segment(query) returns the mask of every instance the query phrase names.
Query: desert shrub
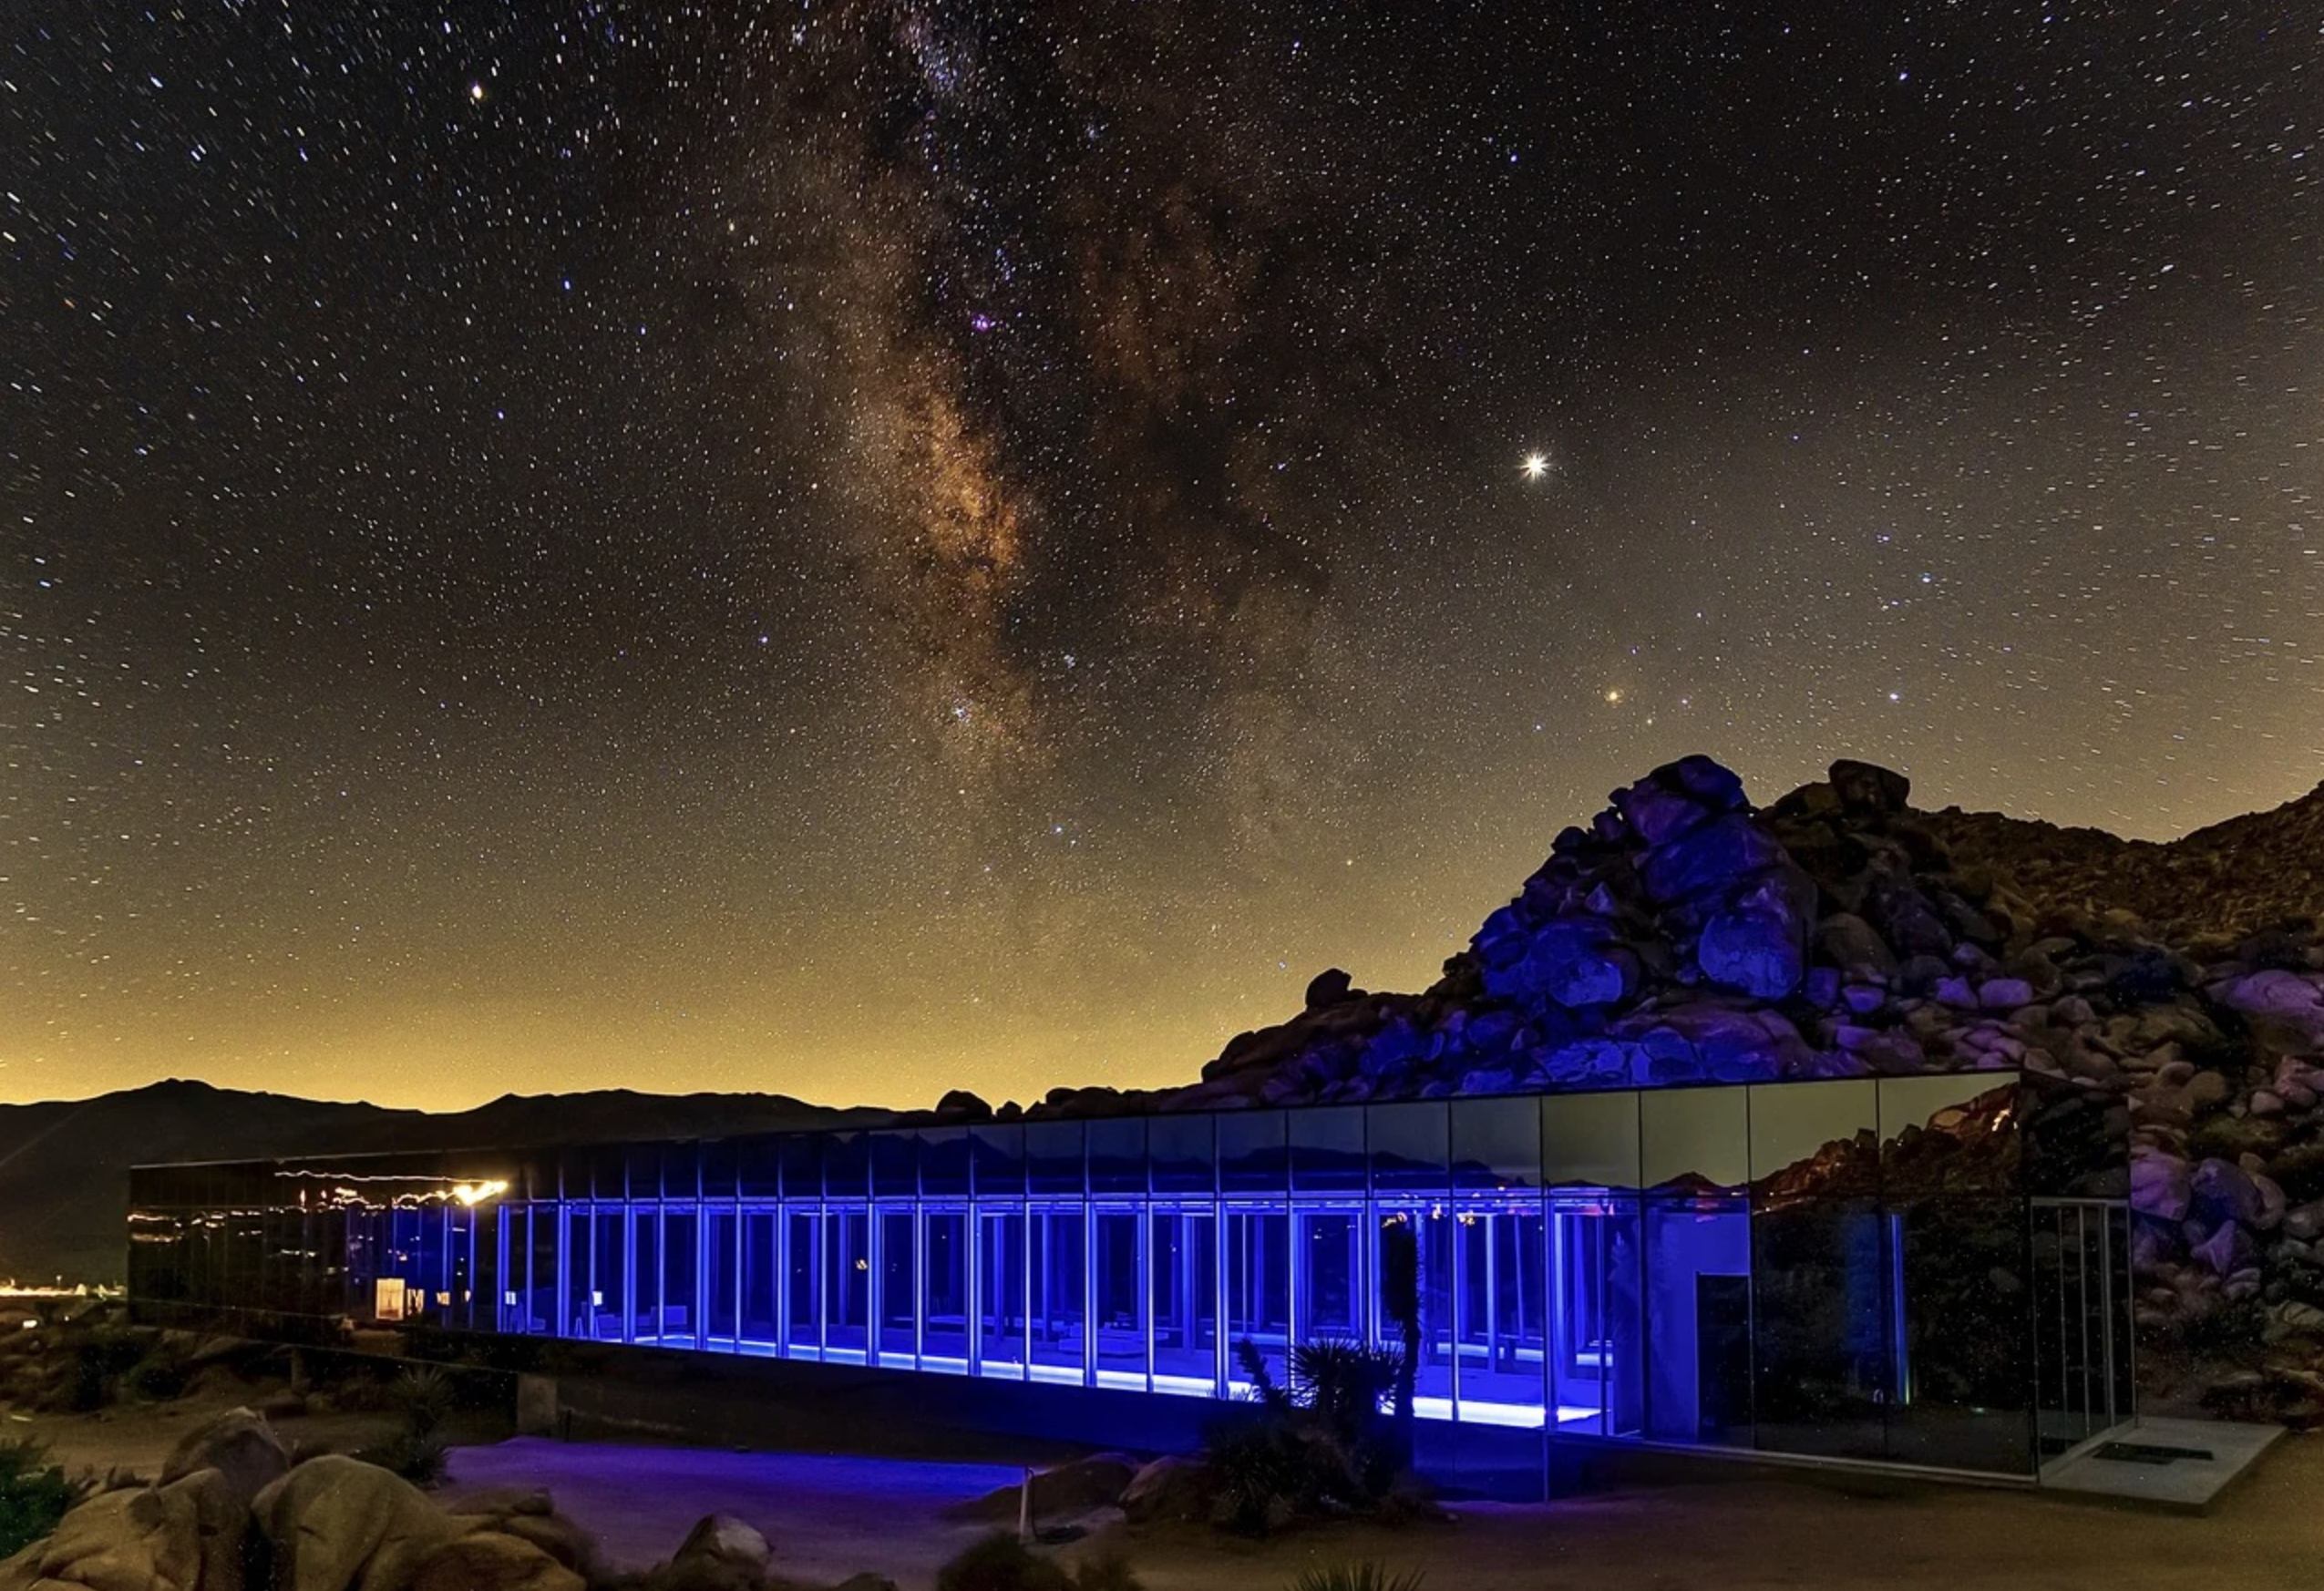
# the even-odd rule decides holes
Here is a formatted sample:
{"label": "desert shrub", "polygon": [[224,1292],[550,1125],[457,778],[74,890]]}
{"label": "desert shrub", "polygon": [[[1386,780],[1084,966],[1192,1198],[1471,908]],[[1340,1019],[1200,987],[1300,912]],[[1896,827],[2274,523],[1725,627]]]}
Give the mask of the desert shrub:
{"label": "desert shrub", "polygon": [[191,1377],[187,1350],[182,1341],[159,1335],[123,1375],[122,1385],[137,1397],[153,1401],[166,1401],[183,1394]]}
{"label": "desert shrub", "polygon": [[438,1431],[451,1413],[457,1398],[452,1380],[442,1370],[429,1367],[406,1370],[395,1383],[392,1401],[415,1434],[431,1434]]}
{"label": "desert shrub", "polygon": [[1255,1536],[1280,1528],[1312,1504],[1314,1491],[1306,1445],[1286,1422],[1272,1422],[1214,1429],[1206,1441],[1202,1460],[1211,1498],[1211,1520],[1219,1527]]}
{"label": "desert shrub", "polygon": [[126,1330],[109,1328],[94,1330],[80,1338],[73,1344],[71,1374],[67,1392],[68,1408],[75,1412],[90,1412],[113,1401],[120,1378],[145,1356],[148,1345],[136,1335]]}
{"label": "desert shrub", "polygon": [[1085,1564],[1070,1574],[1055,1562],[1036,1554],[1008,1532],[996,1532],[979,1540],[939,1569],[936,1591],[1142,1591],[1141,1586],[1125,1559],[1114,1554]]}
{"label": "desert shrub", "polygon": [[440,1370],[426,1367],[405,1371],[393,1384],[386,1401],[402,1414],[403,1428],[389,1438],[355,1455],[425,1487],[442,1478],[448,1465],[449,1440],[444,1428],[455,1402],[455,1390],[450,1379]]}
{"label": "desert shrub", "polygon": [[1311,1566],[1301,1573],[1291,1584],[1286,1591],[1420,1591],[1424,1576],[1421,1571],[1394,1572],[1376,1561],[1363,1560],[1333,1565]]}
{"label": "desert shrub", "polygon": [[449,1443],[440,1432],[402,1432],[354,1455],[359,1459],[388,1470],[418,1486],[430,1485],[442,1478],[447,1467]]}
{"label": "desert shrub", "polygon": [[67,1477],[61,1466],[50,1462],[46,1446],[34,1438],[0,1442],[0,1559],[9,1556],[52,1533],[66,1513],[82,1500],[85,1490]]}

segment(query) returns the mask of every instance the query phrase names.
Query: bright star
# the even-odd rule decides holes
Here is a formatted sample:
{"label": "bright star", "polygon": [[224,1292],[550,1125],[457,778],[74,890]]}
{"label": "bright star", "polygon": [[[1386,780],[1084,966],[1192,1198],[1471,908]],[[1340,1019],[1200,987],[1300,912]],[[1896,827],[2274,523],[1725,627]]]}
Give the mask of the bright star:
{"label": "bright star", "polygon": [[1538,480],[1548,474],[1549,463],[1547,454],[1539,452],[1532,452],[1526,455],[1521,466],[1521,473],[1527,480]]}

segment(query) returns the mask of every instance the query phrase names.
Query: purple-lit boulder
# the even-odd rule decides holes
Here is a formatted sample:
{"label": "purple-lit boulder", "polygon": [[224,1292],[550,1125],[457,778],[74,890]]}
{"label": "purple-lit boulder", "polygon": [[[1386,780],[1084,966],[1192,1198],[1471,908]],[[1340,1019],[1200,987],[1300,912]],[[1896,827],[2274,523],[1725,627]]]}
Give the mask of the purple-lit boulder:
{"label": "purple-lit boulder", "polygon": [[1797,921],[1762,909],[1718,913],[1705,925],[1697,948],[1697,960],[1706,976],[1717,984],[1762,999],[1782,999],[1797,988],[1805,970],[1801,926]]}

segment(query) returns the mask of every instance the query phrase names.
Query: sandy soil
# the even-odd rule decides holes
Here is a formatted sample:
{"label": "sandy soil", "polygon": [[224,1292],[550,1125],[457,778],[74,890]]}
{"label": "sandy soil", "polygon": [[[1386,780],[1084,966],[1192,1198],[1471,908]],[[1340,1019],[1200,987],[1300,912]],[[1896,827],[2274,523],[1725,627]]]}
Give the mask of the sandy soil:
{"label": "sandy soil", "polygon": [[[1431,1591],[1683,1591],[1687,1588],[2009,1586],[2028,1588],[2314,1587],[2324,1545],[2324,1441],[2284,1441],[2205,1518],[2142,1512],[2045,1494],[1943,1486],[1868,1498],[1813,1482],[1743,1480],[1626,1489],[1538,1506],[1463,1504],[1451,1525],[1390,1531],[1340,1526],[1250,1545],[1195,1529],[1131,1532],[1116,1524],[1067,1554],[1124,1548],[1150,1591],[1278,1591],[1306,1565],[1365,1555],[1426,1572]],[[833,1580],[867,1567],[894,1576],[906,1591],[927,1591],[935,1567],[978,1533],[941,1518],[942,1506],[1013,1480],[1013,1470],[991,1465],[684,1451],[522,1440],[457,1453],[452,1485],[545,1484],[572,1515],[589,1522],[615,1560],[639,1565],[667,1554],[702,1512],[730,1512],[765,1529],[788,1573]]]}
{"label": "sandy soil", "polygon": [[[1366,1556],[1426,1571],[1429,1591],[1748,1591],[1764,1588],[2010,1586],[2033,1591],[2148,1591],[2211,1586],[2312,1591],[2324,1554],[2324,1439],[2287,1438],[2205,1518],[2168,1514],[2039,1493],[1942,1486],[1867,1497],[1814,1481],[1725,1480],[1612,1490],[1545,1505],[1461,1504],[1451,1524],[1389,1532],[1345,1525],[1251,1545],[1192,1528],[1132,1532],[1115,1523],[1065,1554],[1125,1549],[1149,1591],[1278,1591],[1308,1565]],[[516,1483],[550,1489],[561,1510],[591,1528],[617,1565],[641,1567],[667,1555],[704,1513],[730,1512],[766,1531],[787,1574],[831,1582],[865,1568],[893,1576],[907,1591],[929,1591],[935,1569],[982,1528],[944,1519],[944,1507],[1015,1481],[1014,1466],[518,1440],[457,1450],[444,1493]],[[211,1409],[207,1400],[93,1416],[7,1418],[6,1432],[36,1432],[73,1468],[127,1467],[150,1475],[180,1432]],[[357,1446],[375,1434],[381,1415],[338,1415],[283,1421],[285,1440],[313,1448]]]}

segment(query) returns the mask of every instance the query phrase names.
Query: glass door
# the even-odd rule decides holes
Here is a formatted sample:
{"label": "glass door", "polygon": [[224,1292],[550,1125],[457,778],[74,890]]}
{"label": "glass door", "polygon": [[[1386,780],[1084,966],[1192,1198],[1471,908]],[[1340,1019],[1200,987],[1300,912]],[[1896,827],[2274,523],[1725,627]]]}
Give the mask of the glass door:
{"label": "glass door", "polygon": [[2037,1427],[2043,1459],[2064,1453],[2130,1417],[2125,1394],[2132,1340],[2129,1317],[2127,1225],[2115,1206],[2102,1200],[2034,1200],[2031,1208],[2037,1384]]}

